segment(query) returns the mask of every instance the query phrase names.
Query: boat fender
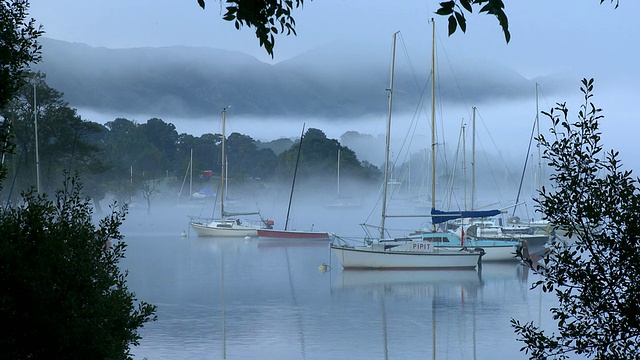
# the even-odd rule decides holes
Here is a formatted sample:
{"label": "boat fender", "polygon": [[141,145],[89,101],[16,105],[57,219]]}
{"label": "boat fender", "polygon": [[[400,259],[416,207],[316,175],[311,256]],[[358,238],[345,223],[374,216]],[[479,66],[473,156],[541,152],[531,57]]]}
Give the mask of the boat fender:
{"label": "boat fender", "polygon": [[324,263],[319,266],[318,270],[323,273],[326,272],[331,269],[331,267],[325,263]]}

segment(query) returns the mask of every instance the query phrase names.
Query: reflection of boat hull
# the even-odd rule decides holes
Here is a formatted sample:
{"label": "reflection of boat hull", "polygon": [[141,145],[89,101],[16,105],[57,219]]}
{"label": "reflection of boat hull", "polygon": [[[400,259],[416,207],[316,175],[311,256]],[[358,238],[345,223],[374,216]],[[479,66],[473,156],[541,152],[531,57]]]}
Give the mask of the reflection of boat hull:
{"label": "reflection of boat hull", "polygon": [[256,234],[262,239],[271,240],[269,239],[280,240],[329,240],[330,238],[327,232],[299,231],[285,230],[259,229]]}
{"label": "reflection of boat hull", "polygon": [[245,236],[253,237],[257,236],[257,228],[240,225],[234,220],[215,220],[208,224],[191,221],[190,225],[199,237],[247,237]]}
{"label": "reflection of boat hull", "polygon": [[446,285],[463,285],[476,286],[480,284],[480,277],[478,272],[473,270],[440,270],[436,271],[424,270],[402,270],[392,271],[358,270],[343,270],[332,286],[332,288],[339,288],[368,287],[394,285],[428,284],[433,285],[441,284]]}
{"label": "reflection of boat hull", "polygon": [[337,245],[332,244],[331,247],[344,269],[473,269],[479,264],[480,259],[484,252],[471,250],[462,250],[454,251],[435,249],[431,252],[403,251],[397,251],[381,250],[368,246],[362,246],[356,247]]}

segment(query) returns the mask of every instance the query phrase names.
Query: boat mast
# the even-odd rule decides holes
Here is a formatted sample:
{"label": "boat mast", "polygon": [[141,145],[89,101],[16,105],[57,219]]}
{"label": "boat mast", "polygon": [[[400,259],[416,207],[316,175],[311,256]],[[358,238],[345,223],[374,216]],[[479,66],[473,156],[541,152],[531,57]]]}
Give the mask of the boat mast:
{"label": "boat mast", "polygon": [[463,185],[464,203],[464,208],[465,210],[469,210],[467,206],[467,181],[466,158],[466,125],[463,119],[462,130],[462,136],[463,160],[462,164],[463,170],[463,181],[464,187]]}
{"label": "boat mast", "polygon": [[386,214],[387,191],[389,176],[389,163],[390,141],[391,122],[393,98],[394,75],[395,67],[396,40],[398,32],[393,33],[390,81],[389,89],[387,89],[389,101],[388,110],[388,116],[386,136],[385,157],[384,182],[383,185],[382,214],[380,234],[380,238],[384,238]]}
{"label": "boat mast", "polygon": [[39,195],[41,193],[40,178],[40,164],[39,155],[38,124],[37,113],[36,90],[36,80],[34,77],[34,83],[33,87],[34,95],[34,119],[35,141],[35,151],[36,169],[36,173],[37,191]]}
{"label": "boat mast", "polygon": [[470,210],[472,211],[476,208],[474,207],[475,185],[475,153],[476,119],[476,107],[472,107],[473,112],[472,123],[472,154],[471,165],[472,169],[471,182],[471,196],[470,203],[471,207]]}
{"label": "boat mast", "polygon": [[294,171],[294,174],[292,184],[289,201],[284,230],[287,231],[288,227],[288,223],[290,214],[290,211],[295,184],[297,173],[298,165],[300,157],[303,137],[304,135],[304,131],[306,123],[303,123],[303,126],[299,144],[298,149]]}
{"label": "boat mast", "polygon": [[[538,154],[538,191],[542,189],[542,169],[541,151],[540,140],[540,136],[539,113],[539,107],[538,88],[539,84],[536,83],[535,91],[536,103],[536,118],[535,116],[537,133],[538,142],[537,140]],[[537,193],[536,196],[537,198]]]}
{"label": "boat mast", "polygon": [[225,191],[226,162],[226,156],[225,151],[226,143],[225,136],[226,108],[223,108],[222,115],[222,130],[221,153],[221,184],[220,188],[221,198],[221,217],[225,217],[224,205]]}
{"label": "boat mast", "polygon": [[[431,75],[431,106],[432,104],[431,113],[431,148],[432,176],[432,192],[431,196],[432,202],[432,210],[436,208],[435,202],[436,184],[436,174],[435,163],[436,159],[435,152],[436,148],[435,131],[435,23],[433,18],[431,19],[432,27],[432,34]],[[435,232],[435,223],[432,228]]]}
{"label": "boat mast", "polygon": [[190,173],[189,196],[189,198],[191,198],[193,194],[192,188],[193,180],[193,148],[191,148],[190,151],[190,161],[189,165]]}
{"label": "boat mast", "polygon": [[339,146],[337,154],[337,198],[339,201],[340,197],[340,166],[341,150]]}

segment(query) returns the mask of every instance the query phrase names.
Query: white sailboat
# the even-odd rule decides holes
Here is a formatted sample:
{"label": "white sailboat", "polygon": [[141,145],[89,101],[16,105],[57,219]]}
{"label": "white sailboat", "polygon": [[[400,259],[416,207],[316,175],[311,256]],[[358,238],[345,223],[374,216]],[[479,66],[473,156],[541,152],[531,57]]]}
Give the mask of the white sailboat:
{"label": "white sailboat", "polygon": [[[448,225],[454,223],[458,224],[456,231],[438,232],[419,232],[408,237],[414,238],[420,238],[433,241],[436,248],[447,248],[452,249],[459,248],[464,246],[468,247],[481,248],[486,252],[482,259],[483,262],[490,261],[517,261],[516,253],[521,244],[521,240],[514,236],[505,235],[501,237],[486,237],[480,235],[487,235],[474,230],[486,222],[478,220],[473,221],[474,218],[481,218],[487,216],[497,215],[501,212],[497,210],[481,211],[474,211],[475,185],[475,115],[476,107],[473,108],[472,165],[471,194],[471,211],[451,212],[444,213],[436,211],[434,214],[439,214],[446,215],[439,218],[435,217],[432,221],[434,224],[444,222]],[[446,220],[447,216],[451,216],[452,220]],[[465,196],[465,209],[466,207],[466,194]],[[466,193],[466,183],[465,185],[465,195]]]}
{"label": "white sailboat", "polygon": [[341,149],[338,147],[337,156],[337,201],[323,206],[327,209],[337,210],[344,209],[342,210],[352,209],[358,209],[362,207],[361,203],[359,201],[355,201],[351,198],[341,197],[340,186],[340,171]]}
{"label": "white sailboat", "polygon": [[217,219],[205,219],[191,218],[190,225],[199,237],[253,237],[258,236],[257,230],[263,228],[271,228],[274,221],[265,220],[260,217],[260,220],[255,222],[248,222],[238,216],[260,215],[260,212],[229,212],[225,211],[225,189],[226,167],[226,158],[225,154],[226,140],[225,130],[226,114],[226,107],[222,112],[222,118],[221,169],[220,201],[221,209],[221,218]]}
{"label": "white sailboat", "polygon": [[389,90],[389,102],[385,154],[385,165],[382,200],[382,211],[380,233],[380,237],[371,239],[367,237],[364,245],[358,246],[351,245],[343,239],[335,236],[331,244],[331,248],[344,269],[461,269],[476,268],[485,252],[481,249],[469,249],[461,248],[457,250],[441,249],[433,247],[433,242],[420,239],[385,239],[385,230],[387,194],[387,189],[389,177],[389,156],[394,77],[396,37],[397,31],[393,36],[393,40],[391,68],[391,76]]}

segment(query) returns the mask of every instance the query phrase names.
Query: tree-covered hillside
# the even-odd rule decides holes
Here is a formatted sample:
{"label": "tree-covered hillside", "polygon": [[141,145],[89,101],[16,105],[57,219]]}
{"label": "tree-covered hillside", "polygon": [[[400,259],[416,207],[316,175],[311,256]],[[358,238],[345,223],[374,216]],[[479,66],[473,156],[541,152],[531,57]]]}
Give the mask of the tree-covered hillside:
{"label": "tree-covered hillside", "polygon": [[[17,97],[0,114],[11,121],[15,130],[16,152],[5,161],[12,185],[2,190],[2,201],[16,201],[21,191],[37,186],[36,147],[34,114],[37,118],[40,178],[42,190],[50,193],[62,182],[64,171],[79,171],[87,194],[98,203],[108,195],[125,202],[138,195],[149,198],[159,185],[173,195],[178,193],[186,173],[192,174],[196,187],[208,189],[210,194],[217,192],[222,162],[221,156],[222,134],[205,134],[198,136],[177,132],[174,125],[156,117],[141,123],[124,118],[117,118],[103,125],[83,119],[77,113],[64,99],[64,95],[47,84],[45,74],[38,73],[31,75],[35,82],[22,87]],[[234,132],[226,136],[227,178],[235,185],[256,182],[267,187],[272,183],[287,183],[291,181],[299,143],[286,139],[274,140],[273,144],[258,142],[249,136]],[[381,171],[373,165],[358,160],[355,153],[335,140],[327,138],[323,131],[311,128],[305,132],[301,156],[302,160],[298,176],[301,181],[312,179],[335,179],[338,149],[342,155],[341,171],[344,177],[375,184],[381,177]],[[189,197],[189,192],[183,192],[182,196]],[[283,144],[289,148],[282,152]]]}

